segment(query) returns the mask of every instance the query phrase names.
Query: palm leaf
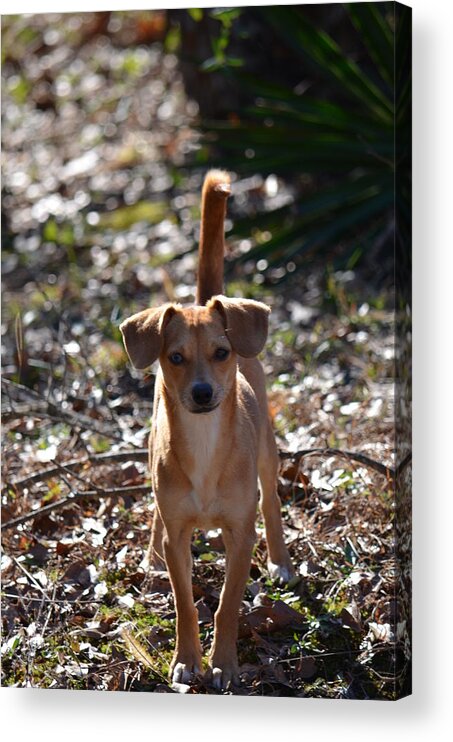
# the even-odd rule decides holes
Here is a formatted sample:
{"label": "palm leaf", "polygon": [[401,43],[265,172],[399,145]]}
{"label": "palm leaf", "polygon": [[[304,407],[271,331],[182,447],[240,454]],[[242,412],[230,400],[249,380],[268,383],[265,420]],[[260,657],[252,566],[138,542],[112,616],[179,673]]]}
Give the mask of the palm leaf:
{"label": "palm leaf", "polygon": [[[241,119],[205,123],[205,146],[197,154],[198,162],[209,161],[210,165],[227,166],[241,174],[258,173],[288,176],[296,187],[301,175],[310,175],[315,192],[302,198],[301,191],[293,204],[287,205],[274,214],[264,213],[236,224],[232,234],[254,234],[258,223],[260,231],[269,231],[273,236],[232,261],[232,267],[244,261],[266,259],[269,269],[291,261],[301,265],[307,255],[333,255],[351,244],[354,256],[364,250],[374,234],[386,232],[382,225],[394,220],[395,160],[394,111],[395,90],[399,91],[397,116],[406,121],[410,94],[410,81],[395,68],[395,46],[401,36],[399,59],[407,59],[410,47],[403,46],[410,34],[407,18],[402,17],[393,31],[394,3],[385,3],[382,8],[372,3],[349,3],[346,7],[351,23],[368,51],[367,70],[348,57],[330,36],[307,21],[301,7],[267,6],[255,11],[302,58],[308,60],[317,74],[330,82],[328,99],[297,92],[286,85],[259,79],[245,68],[225,71],[231,80],[252,92],[255,101],[239,114]],[[398,158],[406,158],[410,140],[408,136],[408,145],[398,139]],[[406,208],[403,203],[398,213],[405,219]]]}
{"label": "palm leaf", "polygon": [[390,95],[394,86],[394,39],[392,31],[382,12],[393,7],[393,3],[382,3],[378,4],[370,2],[348,3],[348,12],[351,19],[366,45],[367,49],[377,68],[382,78],[388,84]]}
{"label": "palm leaf", "polygon": [[291,6],[267,6],[260,9],[266,19],[297,52],[309,58],[314,63],[321,74],[334,79],[341,84],[345,93],[370,109],[379,120],[388,121],[392,119],[393,113],[393,102],[360,68],[354,61],[347,58],[334,40],[326,33],[313,26],[298,12]]}
{"label": "palm leaf", "polygon": [[307,235],[303,236],[285,249],[281,255],[273,255],[268,267],[275,267],[296,258],[300,258],[303,254],[329,246],[333,247],[350,235],[351,228],[357,229],[363,224],[368,224],[369,219],[382,213],[383,208],[389,208],[393,202],[393,197],[391,193],[381,193],[373,198],[368,199],[356,207],[348,210],[345,214],[332,220],[322,228],[316,227]]}
{"label": "palm leaf", "polygon": [[380,185],[365,178],[340,188],[333,188],[306,201],[300,209],[298,216],[289,226],[280,228],[274,237],[263,244],[259,244],[235,260],[235,264],[251,260],[268,259],[270,265],[277,265],[293,257],[300,249],[303,253],[314,247],[332,243],[336,239],[350,237],[350,229],[361,224],[377,212],[391,206],[393,198],[389,180],[382,180]]}

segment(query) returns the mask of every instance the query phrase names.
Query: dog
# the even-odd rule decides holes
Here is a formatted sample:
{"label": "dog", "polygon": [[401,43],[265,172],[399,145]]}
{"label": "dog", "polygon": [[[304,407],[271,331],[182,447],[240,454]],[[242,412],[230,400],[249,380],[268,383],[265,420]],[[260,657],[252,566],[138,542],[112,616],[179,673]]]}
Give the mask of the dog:
{"label": "dog", "polygon": [[223,689],[239,682],[237,651],[238,619],[256,537],[255,524],[258,501],[258,478],[260,485],[259,503],[264,521],[268,551],[268,568],[271,578],[282,583],[288,582],[295,573],[284,541],[279,498],[277,492],[278,453],[269,417],[263,369],[257,357],[264,347],[268,331],[269,307],[258,301],[223,297],[224,226],[227,200],[231,190],[229,174],[212,169],[206,175],[202,189],[201,220],[196,305],[183,307],[175,302],[144,310],[125,320],[120,327],[128,357],[135,368],[144,369],[159,359],[154,398],[152,425],[149,441],[149,463],[156,503],[148,559],[152,569],[168,569],[176,606],[176,646],[170,669],[172,683],[188,683],[202,670],[202,651],[198,629],[198,614],[193,599],[191,575],[191,537],[194,528],[207,529],[220,527],[226,551],[225,579],[215,617],[214,636],[209,659],[208,679],[215,688]]}

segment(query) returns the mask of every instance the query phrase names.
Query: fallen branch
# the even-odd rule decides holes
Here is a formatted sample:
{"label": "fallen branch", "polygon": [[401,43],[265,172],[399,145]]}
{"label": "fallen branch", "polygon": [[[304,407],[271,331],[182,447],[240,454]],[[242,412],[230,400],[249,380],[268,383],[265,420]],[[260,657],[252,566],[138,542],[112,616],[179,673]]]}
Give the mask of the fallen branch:
{"label": "fallen branch", "polygon": [[[64,466],[67,469],[76,471],[88,464],[103,464],[123,462],[131,460],[138,461],[148,461],[148,449],[133,449],[128,451],[112,453],[111,452],[89,455],[81,459],[75,459],[65,463]],[[11,482],[6,486],[21,489],[33,483],[49,479],[59,474],[61,464],[47,469],[43,470]]]}
{"label": "fallen branch", "polygon": [[99,497],[100,495],[104,497],[117,497],[127,495],[142,495],[150,492],[150,486],[146,485],[139,485],[127,487],[97,490],[77,491],[71,492],[69,495],[54,502],[31,511],[19,517],[10,520],[3,524],[1,530],[8,530],[24,523],[30,520],[71,504],[81,499]]}
{"label": "fallen branch", "polygon": [[[114,433],[110,426],[80,413],[75,414],[62,410],[60,406],[43,397],[33,390],[4,378],[1,383],[12,407],[2,410],[2,418],[3,422],[19,418],[25,415],[47,418],[64,422],[75,429],[94,431],[107,438],[117,441],[122,441],[121,433]],[[13,400],[13,396],[28,400],[26,404],[18,402],[17,398]],[[31,398],[35,402],[28,402]]]}
{"label": "fallen branch", "polygon": [[53,421],[62,422],[77,430],[88,431],[93,431],[111,440],[120,442],[123,439],[120,433],[115,433],[105,425],[91,418],[84,416],[79,413],[76,415],[63,411],[53,404],[44,402],[40,405],[30,406],[16,406],[10,409],[5,409],[2,413],[2,422],[4,423],[24,417],[24,416],[48,419]]}
{"label": "fallen branch", "polygon": [[281,451],[279,452],[281,459],[289,459],[299,461],[305,456],[310,455],[333,456],[340,456],[361,463],[368,468],[373,469],[383,475],[389,480],[395,481],[409,464],[412,460],[412,455],[409,451],[396,467],[396,468],[385,465],[361,453],[332,448],[315,448],[292,452],[294,453]]}
{"label": "fallen branch", "polygon": [[289,459],[298,461],[302,458],[308,455],[338,456],[356,461],[364,465],[377,471],[390,479],[394,479],[396,474],[395,469],[373,459],[364,454],[332,448],[314,448],[293,452],[284,452],[280,451],[280,457],[283,459]]}

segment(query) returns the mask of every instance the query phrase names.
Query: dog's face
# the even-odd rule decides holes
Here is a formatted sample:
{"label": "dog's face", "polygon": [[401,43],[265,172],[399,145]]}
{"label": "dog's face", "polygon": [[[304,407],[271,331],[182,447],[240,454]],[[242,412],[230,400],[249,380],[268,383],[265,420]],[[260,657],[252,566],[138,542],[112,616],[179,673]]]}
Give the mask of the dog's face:
{"label": "dog's face", "polygon": [[207,413],[218,407],[231,388],[235,378],[237,357],[226,335],[221,316],[216,310],[203,307],[178,310],[170,317],[165,328],[164,343],[160,357],[160,361],[165,385],[172,398],[177,397],[185,408],[192,413]]}
{"label": "dog's face", "polygon": [[127,352],[133,364],[138,368],[145,368],[159,357],[165,386],[172,399],[179,400],[186,410],[196,414],[208,413],[220,405],[234,383],[237,366],[237,355],[244,357],[255,357],[263,348],[267,335],[269,307],[259,302],[227,298],[220,296],[210,300],[207,305],[184,308],[173,304],[165,305],[159,309],[149,309],[139,313],[124,322],[120,327]]}

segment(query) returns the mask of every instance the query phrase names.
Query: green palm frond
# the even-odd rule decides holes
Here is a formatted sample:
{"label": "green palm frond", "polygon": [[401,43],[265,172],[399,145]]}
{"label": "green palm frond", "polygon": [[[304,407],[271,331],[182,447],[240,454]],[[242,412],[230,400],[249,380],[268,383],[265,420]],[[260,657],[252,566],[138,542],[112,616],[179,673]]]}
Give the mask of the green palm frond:
{"label": "green palm frond", "polygon": [[[211,163],[217,150],[219,164],[226,164],[240,174],[260,173],[264,176],[272,174],[291,179],[297,193],[297,180],[311,178],[316,190],[311,195],[297,196],[295,203],[281,208],[275,214],[263,213],[263,225],[270,225],[271,238],[263,244],[258,244],[236,261],[265,259],[268,267],[284,265],[291,259],[302,267],[307,255],[319,254],[324,258],[337,250],[339,245],[355,244],[355,250],[366,250],[373,234],[383,234],[376,226],[393,223],[395,208],[395,98],[397,122],[407,122],[411,96],[410,79],[395,66],[395,52],[397,43],[400,62],[410,54],[410,18],[402,5],[397,24],[393,2],[377,3],[352,3],[345,5],[352,33],[357,33],[367,54],[366,65],[349,57],[332,37],[309,22],[304,15],[302,6],[265,6],[255,11],[306,66],[307,61],[319,79],[328,81],[329,96],[313,94],[313,88],[301,93],[284,83],[269,82],[251,74],[247,67],[225,69],[225,74],[252,94],[253,100],[233,121],[222,120],[203,122],[205,148],[199,152],[199,162],[208,155]],[[405,220],[410,220],[410,181],[404,176],[398,204],[402,231]],[[243,219],[235,225],[233,232],[239,235],[253,228],[253,219]],[[408,148],[402,136],[397,157],[407,159]]]}

